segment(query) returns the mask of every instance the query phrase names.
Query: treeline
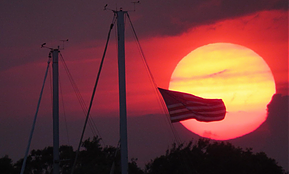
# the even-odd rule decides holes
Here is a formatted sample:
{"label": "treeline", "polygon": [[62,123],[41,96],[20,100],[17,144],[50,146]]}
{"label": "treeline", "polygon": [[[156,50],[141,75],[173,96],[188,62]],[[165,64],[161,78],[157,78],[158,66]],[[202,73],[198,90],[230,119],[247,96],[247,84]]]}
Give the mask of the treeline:
{"label": "treeline", "polygon": [[[253,153],[251,148],[244,149],[236,147],[229,143],[221,142],[213,142],[213,143],[206,139],[200,139],[195,143],[191,142],[187,144],[172,145],[171,149],[167,150],[165,154],[152,160],[142,170],[137,164],[137,159],[131,159],[128,166],[129,174],[286,174],[283,168],[277,164],[275,160],[270,158],[263,152],[257,153]],[[100,140],[97,136],[93,138],[85,140],[82,144],[82,149],[79,153],[77,162],[75,167],[74,174],[93,174],[97,173],[102,174],[110,174],[112,168],[114,168],[114,174],[120,174],[120,157],[119,150],[116,148],[111,146],[103,147],[100,144]],[[47,147],[41,150],[32,150],[27,159],[25,171],[24,174],[48,174],[52,173],[53,149],[52,147]],[[61,146],[59,150],[60,152],[60,174],[70,174],[76,153],[71,146]],[[0,174],[20,174],[23,161],[23,159],[21,159],[15,163],[7,156],[0,158]]]}

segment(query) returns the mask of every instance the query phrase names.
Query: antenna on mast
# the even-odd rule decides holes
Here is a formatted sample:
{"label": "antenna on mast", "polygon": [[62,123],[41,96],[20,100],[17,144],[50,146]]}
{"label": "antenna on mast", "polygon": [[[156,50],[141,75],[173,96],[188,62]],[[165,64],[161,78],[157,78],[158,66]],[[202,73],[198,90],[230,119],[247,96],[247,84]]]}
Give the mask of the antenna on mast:
{"label": "antenna on mast", "polygon": [[64,42],[68,42],[68,39],[64,40],[59,40],[62,41],[62,47],[63,45],[62,50],[64,50]]}
{"label": "antenna on mast", "polygon": [[108,4],[107,3],[104,7],[104,10],[108,10],[115,11],[109,8],[107,8]]}
{"label": "antenna on mast", "polygon": [[140,1],[136,1],[134,2],[130,2],[134,4],[134,10],[132,11],[135,11],[135,4],[140,4]]}
{"label": "antenna on mast", "polygon": [[[61,46],[57,46],[57,49],[62,50],[64,50],[64,42],[68,42],[70,40],[67,39],[65,40],[60,40],[62,43],[62,48],[59,47]],[[47,48],[46,43],[42,43],[44,44],[41,44],[41,48],[46,48],[52,50],[50,51],[54,50],[54,48],[48,47]]]}
{"label": "antenna on mast", "polygon": [[[104,9],[105,10],[110,10],[114,12],[116,12],[118,11],[117,8],[116,6],[116,10],[114,10],[106,7],[108,7],[108,4],[105,4]],[[135,8],[135,4],[140,4],[140,1],[135,1],[130,3],[133,3],[134,7],[133,8],[134,13],[136,11]],[[122,8],[120,8],[120,11],[122,11]]]}
{"label": "antenna on mast", "polygon": [[42,43],[44,44],[41,44],[41,48],[46,48],[52,50],[54,49],[46,46],[45,47],[46,43]]}

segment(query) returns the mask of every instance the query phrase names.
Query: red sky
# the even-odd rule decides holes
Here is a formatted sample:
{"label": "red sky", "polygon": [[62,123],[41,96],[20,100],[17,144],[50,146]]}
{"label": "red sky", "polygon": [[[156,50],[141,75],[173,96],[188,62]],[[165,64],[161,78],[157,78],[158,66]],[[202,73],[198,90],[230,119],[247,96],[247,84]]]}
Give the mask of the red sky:
{"label": "red sky", "polygon": [[[53,47],[63,44],[58,40],[69,38],[69,42],[65,44],[65,49],[61,52],[87,105],[88,104],[103,51],[106,37],[113,15],[112,11],[103,11],[103,5],[108,4],[111,9],[122,6],[126,9],[134,9],[130,1],[89,1],[84,2],[75,0],[68,3],[63,1],[57,2],[28,1],[22,2],[0,2],[0,51],[1,55],[0,78],[1,85],[0,126],[1,131],[0,142],[0,156],[7,154],[16,160],[23,157],[27,142],[45,70],[49,50],[39,48],[44,42]],[[244,1],[228,0],[188,1],[160,1],[146,0],[136,5],[136,12],[129,12],[152,73],[158,86],[167,89],[170,77],[177,63],[191,51],[199,47],[210,43],[225,42],[242,45],[251,49],[264,58],[273,73],[276,84],[276,92],[284,95],[288,95],[288,16],[287,1],[283,0],[248,0]],[[156,156],[165,152],[166,148],[174,141],[164,114],[145,68],[127,19],[127,33],[126,53],[127,59],[127,86],[129,138],[130,157],[136,157],[143,163]],[[116,145],[118,138],[118,122],[117,65],[115,36],[113,32],[93,108],[92,114],[101,135],[106,144]],[[64,70],[60,70],[61,84],[65,103],[66,117],[70,135],[70,144],[75,145],[78,140],[83,121],[83,115],[75,97]],[[52,144],[50,128],[51,99],[48,79],[39,116],[35,136],[33,140],[32,148],[42,148]],[[264,150],[270,149],[266,139],[271,137],[270,123],[266,123],[256,134],[252,134],[234,141],[238,145]],[[179,133],[183,142],[199,137],[185,130],[181,125],[175,124],[176,129]],[[288,163],[277,152],[268,150],[269,156],[277,158],[283,166]],[[68,144],[63,128],[61,143]],[[279,140],[279,145],[283,143],[287,144],[287,140]],[[65,125],[63,116],[60,124]],[[259,142],[255,136],[262,137]],[[87,137],[91,135],[88,128]],[[44,126],[39,125],[49,123]]]}

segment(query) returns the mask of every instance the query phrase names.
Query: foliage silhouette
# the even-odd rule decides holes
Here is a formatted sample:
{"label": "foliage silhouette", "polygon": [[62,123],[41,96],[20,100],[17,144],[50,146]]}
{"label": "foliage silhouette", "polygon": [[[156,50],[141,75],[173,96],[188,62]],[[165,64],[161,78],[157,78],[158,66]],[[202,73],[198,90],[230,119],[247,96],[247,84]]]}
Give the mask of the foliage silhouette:
{"label": "foliage silhouette", "polygon": [[[154,159],[145,166],[145,171],[141,170],[137,165],[137,159],[132,158],[129,164],[129,174],[215,174],[286,174],[282,167],[277,164],[275,160],[268,157],[264,152],[253,153],[251,148],[244,149],[234,146],[227,142],[211,142],[207,139],[200,139],[195,143],[192,141],[187,144],[173,144],[171,148],[167,150],[165,154]],[[79,154],[74,173],[76,174],[109,173],[113,164],[115,169],[113,174],[120,174],[120,158],[119,149],[111,146],[103,147],[100,144],[100,140],[97,136],[86,140],[82,144],[82,148]],[[47,147],[41,150],[32,150],[28,158],[24,174],[49,174],[53,172],[52,164],[53,158],[53,147]],[[60,174],[69,174],[75,157],[75,152],[71,146],[62,146],[59,148],[60,152]],[[19,174],[22,166],[23,159],[20,160],[13,164],[11,159],[7,156],[0,158],[0,174]]]}
{"label": "foliage silhouette", "polygon": [[[120,156],[118,148],[110,146],[105,147],[101,147],[100,142],[100,138],[94,137],[91,139],[89,138],[82,143],[82,149],[79,153],[75,169],[74,174],[81,174],[110,173],[111,167],[115,161],[115,167],[114,174],[120,173],[120,164],[119,162]],[[53,158],[53,147],[47,147],[42,150],[32,150],[30,154],[27,159],[25,171],[25,174],[47,174],[53,172],[52,164]],[[60,174],[70,174],[76,153],[71,146],[62,146],[59,148],[60,160]],[[137,165],[135,159],[131,159],[133,160],[129,163],[129,172],[137,174],[143,174],[143,172]],[[23,158],[13,165],[14,169],[13,172],[8,173],[15,173],[19,174],[22,166]],[[117,153],[117,155],[114,154]]]}
{"label": "foliage silhouette", "polygon": [[188,174],[186,173],[195,174],[233,174],[231,173],[238,174],[284,174],[285,172],[280,165],[279,167],[275,160],[267,157],[267,155],[263,152],[258,153],[254,154],[251,149],[248,148],[244,150],[242,148],[236,147],[229,143],[223,142],[218,142],[210,143],[210,141],[206,139],[199,139],[195,145],[191,142],[186,145],[181,143],[178,147],[175,143],[170,150],[167,150],[166,154],[162,156],[156,158],[146,165],[145,173],[150,174]]}
{"label": "foliage silhouette", "polygon": [[13,173],[14,169],[13,166],[12,161],[6,154],[4,157],[0,158],[0,170],[2,174],[9,174]]}

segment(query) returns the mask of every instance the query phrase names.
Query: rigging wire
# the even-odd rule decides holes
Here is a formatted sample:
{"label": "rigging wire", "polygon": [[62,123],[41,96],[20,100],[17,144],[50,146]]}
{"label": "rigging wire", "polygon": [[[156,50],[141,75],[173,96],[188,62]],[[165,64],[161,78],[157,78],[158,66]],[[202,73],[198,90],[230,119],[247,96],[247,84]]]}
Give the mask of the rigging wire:
{"label": "rigging wire", "polygon": [[59,84],[60,88],[60,92],[61,104],[63,112],[65,124],[66,131],[67,141],[68,141],[68,145],[70,145],[70,140],[68,131],[68,127],[67,122],[65,109],[64,102],[63,94],[62,90],[61,81]]}
{"label": "rigging wire", "polygon": [[[53,106],[52,108],[53,104],[53,77],[52,72],[53,74],[52,67],[53,66],[50,66],[49,71],[49,82],[50,96],[51,108],[51,112],[52,114],[53,112]],[[52,120],[53,118],[53,117],[51,113],[52,118],[51,116]],[[51,57],[51,53],[49,56]]]}
{"label": "rigging wire", "polygon": [[162,108],[164,113],[166,116],[166,120],[167,120],[170,127],[173,135],[178,144],[180,144],[181,141],[179,135],[178,135],[176,130],[172,124],[169,118],[169,114],[166,108],[166,106],[163,100],[162,99],[161,95],[158,91],[158,88],[154,78],[150,69],[148,65],[147,61],[145,57],[144,52],[140,44],[138,37],[134,28],[131,20],[128,13],[126,13],[127,15],[132,29],[136,40],[137,42],[138,47],[141,53],[143,59],[142,59],[145,65],[146,69],[148,72],[151,80],[154,86],[154,91],[158,97],[159,100],[158,101]]}
{"label": "rigging wire", "polygon": [[[75,94],[82,109],[84,116],[86,116],[87,110],[88,110],[84,100],[74,80],[72,76],[64,59],[61,53],[60,54],[60,59],[67,74],[69,80],[71,84]],[[93,135],[97,135],[102,139],[100,133],[99,132],[95,124],[95,123],[92,118],[89,118],[89,126],[91,130]],[[102,141],[103,143],[104,144],[105,144],[103,140]]]}
{"label": "rigging wire", "polygon": [[[148,71],[151,78],[150,78],[154,85],[154,89],[157,94],[159,100],[158,100],[166,116],[168,123],[169,124],[174,137],[176,142],[177,142],[180,147],[182,145],[180,137],[177,132],[175,128],[171,122],[168,111],[166,108],[166,104],[165,103],[163,99],[162,101],[162,97],[159,91],[153,76],[151,72],[145,57],[143,50],[141,46],[138,38],[135,31],[128,13],[126,13],[128,17],[130,23],[135,37],[138,44],[138,47],[140,51],[143,58],[143,62],[145,63],[147,71]],[[192,172],[186,165],[186,169],[188,173]],[[194,169],[192,169],[194,173],[199,173]],[[182,160],[186,161],[185,160],[184,157]],[[185,155],[188,156],[188,154]]]}
{"label": "rigging wire", "polygon": [[33,122],[32,127],[30,134],[30,135],[27,147],[25,154],[25,155],[21,169],[21,173],[19,174],[23,174],[25,169],[27,158],[29,151],[32,139],[32,138],[34,131],[37,117],[41,101],[42,97],[45,84],[49,68],[49,63],[50,65],[51,58],[49,57],[47,64],[47,66],[44,78],[43,83],[40,94],[36,109],[36,110]]}
{"label": "rigging wire", "polygon": [[72,167],[71,174],[73,174],[77,159],[82,141],[86,127],[92,105],[96,90],[96,89],[99,79],[103,64],[107,49],[111,32],[113,28],[114,24],[116,20],[116,16],[114,14],[113,20],[110,26],[105,47],[101,61],[99,69],[96,80],[93,90],[93,91],[90,102],[88,110],[82,132],[78,147],[78,150],[77,148],[75,159]]}
{"label": "rigging wire", "polygon": [[116,145],[116,150],[114,155],[114,159],[110,170],[110,174],[113,174],[115,169],[115,165],[116,161],[115,160],[117,159],[117,155],[120,149],[120,141],[119,139],[117,146]]}
{"label": "rigging wire", "polygon": [[[128,17],[130,23],[135,37],[138,44],[138,47],[140,51],[143,58],[143,62],[144,62],[146,66],[146,70],[148,71],[151,78],[150,78],[154,85],[154,90],[157,95],[159,100],[158,100],[162,108],[164,113],[165,113],[168,123],[171,129],[173,135],[175,139],[175,140],[180,147],[182,145],[180,137],[177,132],[175,128],[171,122],[170,117],[169,119],[169,114],[165,103],[163,99],[162,101],[162,97],[159,91],[153,76],[151,72],[145,57],[143,50],[141,46],[138,38],[135,31],[128,13],[126,13]],[[194,169],[192,169],[193,171],[190,170],[190,167],[189,169],[187,165],[186,168],[186,169],[188,173],[189,173],[193,172],[198,174],[198,172]],[[183,158],[181,159],[185,161],[185,159],[184,157],[180,157]],[[188,157],[188,154],[185,155]]]}

